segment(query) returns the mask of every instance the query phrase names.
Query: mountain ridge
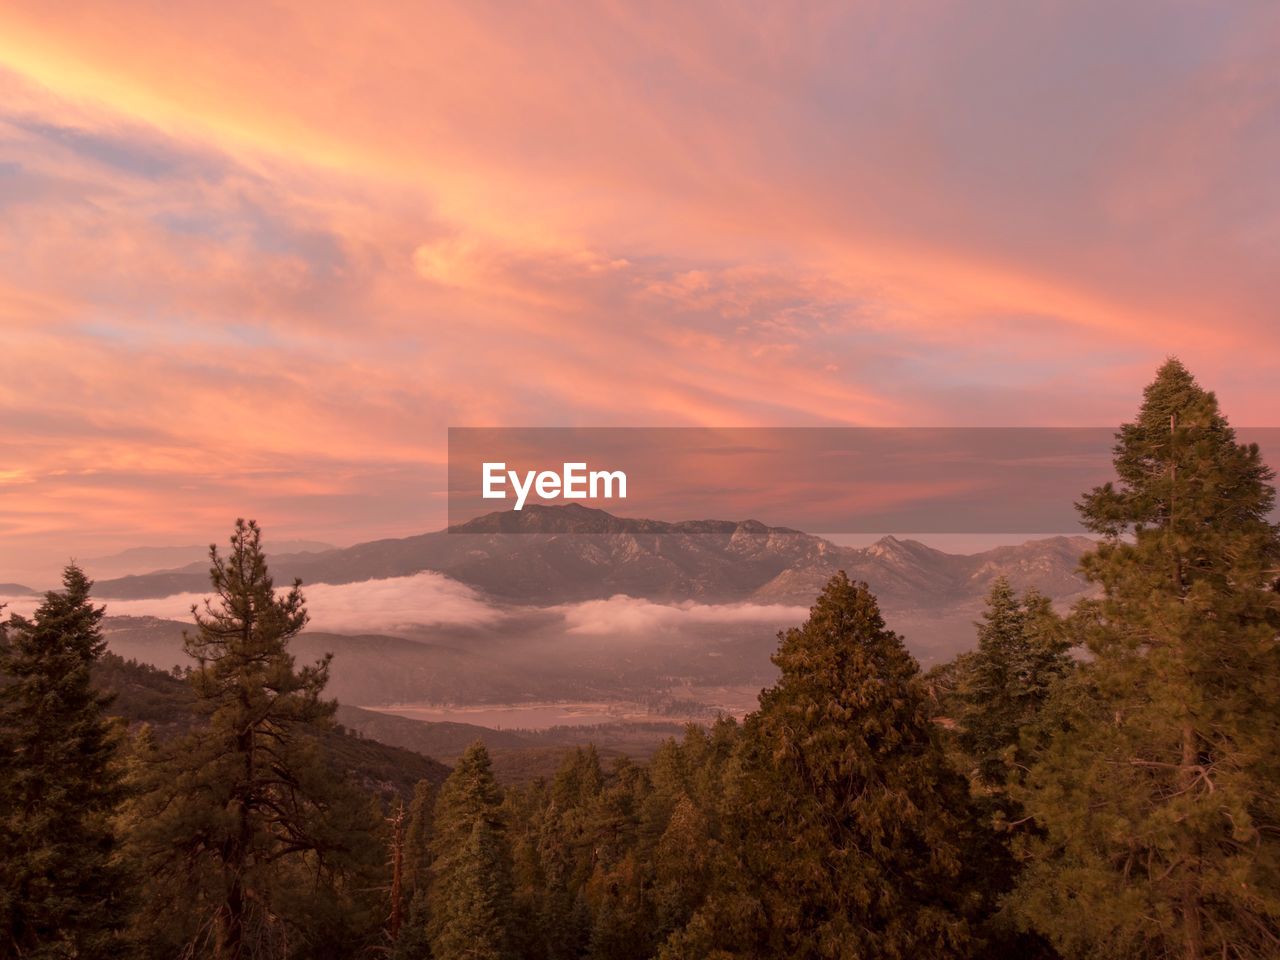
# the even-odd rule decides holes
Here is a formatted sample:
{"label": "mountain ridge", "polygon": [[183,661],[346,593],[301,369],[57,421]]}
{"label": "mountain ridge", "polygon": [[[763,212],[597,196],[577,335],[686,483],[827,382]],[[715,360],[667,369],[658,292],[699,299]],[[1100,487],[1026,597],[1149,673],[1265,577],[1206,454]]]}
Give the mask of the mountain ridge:
{"label": "mountain ridge", "polygon": [[[147,575],[163,572],[193,572],[207,569],[209,543],[180,545],[131,547],[112,554],[88,558],[80,561],[80,566],[93,578],[107,580],[132,575]],[[338,550],[333,544],[305,539],[287,539],[263,543],[268,558],[278,555],[309,554]]]}
{"label": "mountain ridge", "polygon": [[[1075,572],[1079,557],[1095,543],[1084,537],[1050,537],[972,554],[950,554],[914,540],[887,536],[866,547],[847,547],[789,527],[772,527],[756,521],[699,520],[674,522],[622,517],[586,507],[533,505],[520,512],[502,510],[439,531],[402,538],[387,538],[318,553],[280,554],[270,560],[279,583],[299,578],[306,584],[346,584],[432,572],[443,574],[501,602],[548,605],[603,599],[620,594],[660,602],[696,601],[710,603],[807,603],[839,568],[869,583],[884,600],[922,608],[952,604],[972,597],[998,576],[1007,575],[1018,589],[1035,587],[1060,600],[1085,592],[1086,585]],[[93,594],[100,599],[140,599],[207,590],[207,572],[202,568],[131,576],[98,582]]]}

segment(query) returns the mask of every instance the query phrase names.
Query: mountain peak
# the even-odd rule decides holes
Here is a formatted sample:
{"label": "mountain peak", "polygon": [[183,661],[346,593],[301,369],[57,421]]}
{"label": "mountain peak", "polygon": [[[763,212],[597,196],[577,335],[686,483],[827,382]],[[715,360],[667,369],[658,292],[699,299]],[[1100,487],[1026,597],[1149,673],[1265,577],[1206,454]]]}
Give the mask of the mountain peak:
{"label": "mountain peak", "polygon": [[554,534],[705,534],[762,536],[779,533],[800,535],[800,531],[779,527],[771,527],[755,519],[736,521],[711,519],[673,522],[646,519],[620,517],[602,510],[577,504],[552,505],[530,504],[520,511],[506,510],[492,512],[448,527],[447,532],[457,534],[533,533]]}
{"label": "mountain peak", "polygon": [[624,533],[634,524],[668,526],[656,521],[633,521],[617,517],[605,511],[576,504],[554,505],[530,504],[520,511],[502,510],[488,513],[448,527],[449,533]]}
{"label": "mountain peak", "polygon": [[915,554],[921,549],[931,549],[915,540],[902,540],[892,535],[885,535],[866,548],[866,552],[874,556],[881,557],[907,556]]}

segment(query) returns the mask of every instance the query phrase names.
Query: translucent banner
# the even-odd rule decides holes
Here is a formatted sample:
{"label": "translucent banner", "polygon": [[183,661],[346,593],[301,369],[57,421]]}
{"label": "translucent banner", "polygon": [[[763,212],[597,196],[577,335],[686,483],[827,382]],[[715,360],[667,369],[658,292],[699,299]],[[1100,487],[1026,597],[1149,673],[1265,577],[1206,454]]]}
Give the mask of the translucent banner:
{"label": "translucent banner", "polygon": [[[1080,532],[1074,504],[1083,493],[1111,478],[1115,428],[450,428],[449,433],[449,523],[454,528],[491,513],[511,515],[489,520],[491,530],[539,533],[538,507],[573,506],[602,510],[616,516],[661,521],[746,520],[822,533],[960,533],[1027,534]],[[1238,428],[1238,440],[1259,443],[1264,455],[1280,453],[1280,428]],[[651,533],[670,532],[666,524],[654,524]]]}

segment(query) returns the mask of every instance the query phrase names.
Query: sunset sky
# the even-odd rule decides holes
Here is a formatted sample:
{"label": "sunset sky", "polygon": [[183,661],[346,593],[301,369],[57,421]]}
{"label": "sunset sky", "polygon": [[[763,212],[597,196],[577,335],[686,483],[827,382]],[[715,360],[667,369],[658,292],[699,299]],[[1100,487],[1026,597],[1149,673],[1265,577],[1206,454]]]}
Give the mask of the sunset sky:
{"label": "sunset sky", "polygon": [[447,426],[1110,425],[1130,415],[1160,360],[1176,352],[1240,424],[1280,425],[1280,5],[1272,3],[337,3],[333,2],[103,3],[9,0],[0,14],[0,579],[51,578],[61,562],[130,547],[221,540],[236,516],[256,516],[271,535],[347,543],[441,527]]}

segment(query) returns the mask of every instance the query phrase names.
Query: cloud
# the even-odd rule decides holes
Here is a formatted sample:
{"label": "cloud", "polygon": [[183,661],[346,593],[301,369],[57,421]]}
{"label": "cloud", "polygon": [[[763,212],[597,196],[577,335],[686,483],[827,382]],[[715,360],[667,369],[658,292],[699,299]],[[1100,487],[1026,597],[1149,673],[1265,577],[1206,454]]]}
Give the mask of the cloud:
{"label": "cloud", "polygon": [[[303,588],[310,619],[308,629],[344,633],[397,633],[430,626],[475,626],[493,623],[502,617],[502,613],[488,604],[472,589],[441,574],[429,571],[409,576],[338,585],[317,583]],[[201,593],[182,593],[159,598],[95,601],[105,605],[107,616],[148,616],[190,622],[192,604],[202,605],[206,595]],[[5,612],[30,616],[41,601],[38,597],[0,597],[0,602],[9,604]]]}
{"label": "cloud", "polygon": [[397,632],[410,627],[441,625],[473,626],[492,623],[501,618],[501,613],[486,603],[474,590],[443,575],[429,571],[406,577],[392,578],[339,585],[315,584],[305,588],[312,628],[340,632]]}
{"label": "cloud", "polygon": [[1165,353],[1180,352],[1240,422],[1268,422],[1274,410],[1277,192],[1280,12],[1266,5],[1071,4],[1046,7],[810,4],[801,12],[690,5],[513,8],[508,4],[402,5],[383,17],[338,2],[188,5],[158,18],[148,4],[90,5],[73,17],[21,0],[0,10],[0,324],[5,336],[0,463],[23,483],[0,482],[0,578],[48,580],[68,555],[205,538],[239,515],[255,515],[273,535],[348,542],[418,532],[444,523],[440,464],[448,425],[1092,425],[1118,422]]}
{"label": "cloud", "polygon": [[568,633],[605,636],[618,634],[661,633],[699,625],[734,624],[752,623],[765,625],[796,624],[806,619],[809,612],[807,607],[776,604],[702,604],[690,601],[677,604],[662,604],[623,595],[616,595],[606,599],[560,606],[553,609],[563,617]]}
{"label": "cloud", "polygon": [[[303,587],[312,630],[352,634],[370,633],[419,635],[423,627],[500,627],[520,610],[493,607],[472,589],[436,572],[423,572],[412,576],[372,580],[349,584],[315,584]],[[689,601],[672,605],[617,594],[609,598],[546,608],[546,612],[558,618],[566,634],[597,637],[673,634],[695,627],[752,624],[772,629],[805,621],[809,612],[807,607],[781,604],[705,604]],[[202,605],[206,594],[182,593],[160,598],[97,601],[105,605],[107,616],[147,616],[190,622],[192,604]],[[32,615],[42,597],[0,597],[6,614]],[[537,627],[544,634],[554,620]]]}

